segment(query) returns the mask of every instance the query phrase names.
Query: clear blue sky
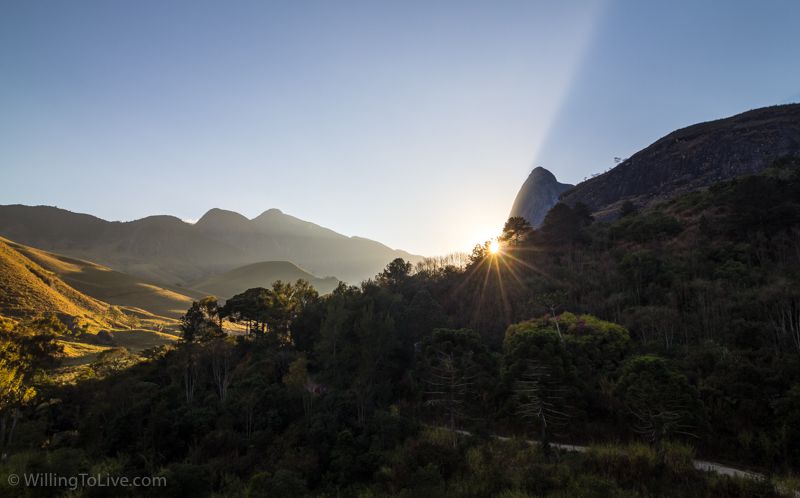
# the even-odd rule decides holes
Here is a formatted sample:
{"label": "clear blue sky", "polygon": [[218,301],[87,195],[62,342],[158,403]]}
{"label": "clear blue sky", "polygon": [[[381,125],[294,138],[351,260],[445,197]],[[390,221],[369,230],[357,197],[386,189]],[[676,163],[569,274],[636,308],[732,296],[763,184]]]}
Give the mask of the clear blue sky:
{"label": "clear blue sky", "polygon": [[235,2],[173,1],[6,1],[0,2],[0,203],[49,204],[118,221],[165,213],[193,220],[214,206],[235,210],[251,217],[272,207],[348,234],[374,238],[392,246],[427,255],[465,249],[499,231],[518,189],[534,165],[546,166],[563,181],[574,182],[613,165],[613,156],[626,157],[674,128],[762,106],[800,100],[800,2],[623,1],[420,2],[274,1]]}

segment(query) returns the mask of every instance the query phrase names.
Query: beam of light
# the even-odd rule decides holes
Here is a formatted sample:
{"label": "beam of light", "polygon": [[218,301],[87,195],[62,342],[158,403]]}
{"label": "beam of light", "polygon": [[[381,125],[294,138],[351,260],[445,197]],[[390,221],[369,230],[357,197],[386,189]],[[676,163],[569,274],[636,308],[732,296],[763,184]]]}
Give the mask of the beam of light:
{"label": "beam of light", "polygon": [[[523,179],[530,173],[529,164],[536,164],[553,132],[557,121],[572,91],[596,34],[608,9],[609,0],[589,1],[580,15],[575,17],[568,41],[559,48],[563,54],[561,58],[563,62],[555,67],[550,68],[549,81],[541,91],[546,97],[536,101],[535,122],[529,144],[529,157],[532,162],[526,164]],[[508,200],[508,205],[501,206],[503,197],[496,199],[488,210],[492,212],[491,218],[499,215],[504,223],[513,199],[513,194]],[[543,165],[551,168],[558,165]],[[479,240],[483,237],[476,237],[472,240]],[[521,185],[521,181],[516,185]],[[483,232],[488,235],[488,231]]]}
{"label": "beam of light", "polygon": [[503,310],[506,320],[506,322],[511,322],[511,306],[508,298],[506,292],[505,287],[500,269],[499,262],[499,258],[494,258],[494,267],[498,282]]}
{"label": "beam of light", "polygon": [[576,30],[579,34],[573,38],[573,42],[567,49],[565,69],[559,73],[555,86],[556,90],[547,103],[540,108],[538,115],[543,125],[541,132],[535,137],[532,149],[533,153],[531,157],[535,159],[539,157],[542,147],[549,138],[558,117],[573,86],[585,59],[601,20],[607,9],[609,1],[601,0],[586,7],[584,14],[576,22],[580,27]]}

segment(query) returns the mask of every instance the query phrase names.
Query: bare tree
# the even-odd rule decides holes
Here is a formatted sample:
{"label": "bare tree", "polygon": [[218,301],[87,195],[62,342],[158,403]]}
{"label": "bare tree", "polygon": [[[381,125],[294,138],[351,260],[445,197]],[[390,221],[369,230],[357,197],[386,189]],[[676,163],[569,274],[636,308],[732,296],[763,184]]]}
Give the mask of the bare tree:
{"label": "bare tree", "polygon": [[225,402],[231,381],[231,352],[230,345],[224,339],[220,339],[214,342],[211,352],[211,366],[212,376],[220,401]]}
{"label": "bare tree", "polygon": [[699,437],[690,431],[695,427],[685,422],[688,415],[687,408],[678,401],[673,399],[664,399],[657,403],[653,403],[646,394],[637,390],[632,390],[629,394],[628,408],[634,418],[633,430],[651,444],[657,444],[673,435],[680,435],[697,439]]}
{"label": "bare tree", "polygon": [[196,356],[194,355],[192,351],[187,351],[186,357],[184,362],[183,375],[184,396],[187,404],[191,404],[196,388],[198,375],[197,360]]}
{"label": "bare tree", "polygon": [[255,429],[255,417],[259,399],[259,394],[255,389],[251,389],[246,394],[241,397],[241,407],[240,412],[244,420],[243,420],[246,438],[250,440]]}
{"label": "bare tree", "polygon": [[554,324],[555,324],[559,339],[563,341],[563,337],[558,319],[556,313],[557,310],[567,298],[566,293],[562,291],[555,291],[553,292],[545,293],[539,296],[538,300],[550,316]]}
{"label": "bare tree", "polygon": [[769,322],[775,332],[776,338],[776,342],[778,345],[790,337],[793,347],[800,353],[800,298],[790,295],[775,300],[769,308],[768,312]]}
{"label": "bare tree", "polygon": [[565,426],[569,420],[564,395],[565,389],[551,377],[548,367],[530,361],[520,380],[515,381],[514,391],[517,402],[517,414],[524,419],[528,420],[538,426],[540,437],[540,444],[546,456],[550,454],[550,440],[554,430]]}
{"label": "bare tree", "polygon": [[439,408],[446,416],[449,429],[453,435],[453,446],[457,445],[457,432],[458,422],[465,417],[465,405],[473,377],[467,375],[458,368],[452,352],[448,353],[436,351],[437,360],[430,368],[430,374],[426,381],[429,387],[425,394],[427,399],[424,405]]}

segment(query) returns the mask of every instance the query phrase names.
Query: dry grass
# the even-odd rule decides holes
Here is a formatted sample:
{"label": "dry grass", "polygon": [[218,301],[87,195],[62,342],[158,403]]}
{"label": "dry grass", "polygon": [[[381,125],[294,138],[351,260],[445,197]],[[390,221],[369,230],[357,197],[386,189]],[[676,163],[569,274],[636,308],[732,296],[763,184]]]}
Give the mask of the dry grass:
{"label": "dry grass", "polygon": [[111,333],[115,344],[126,348],[130,351],[136,353],[155,347],[161,346],[175,342],[178,338],[177,336],[155,331],[138,329],[140,330],[118,330]]}
{"label": "dry grass", "polygon": [[9,245],[5,239],[0,238],[0,281],[2,288],[0,295],[0,314],[13,318],[27,318],[49,313],[63,314],[79,318],[94,328],[108,327],[110,323],[104,316],[109,310],[108,304],[88,296],[70,287],[57,276],[26,257]]}
{"label": "dry grass", "polygon": [[111,346],[106,346],[87,343],[74,340],[59,340],[58,342],[63,348],[65,357],[62,361],[62,366],[67,367],[89,364],[95,360],[98,354],[109,349]]}
{"label": "dry grass", "polygon": [[193,299],[200,297],[198,293],[187,291],[178,292],[143,281],[132,276],[92,262],[52,253],[12,242],[6,241],[9,246],[46,270],[53,273],[69,285],[81,292],[110,304],[133,309],[140,309],[150,314],[170,318],[177,318],[189,308]]}

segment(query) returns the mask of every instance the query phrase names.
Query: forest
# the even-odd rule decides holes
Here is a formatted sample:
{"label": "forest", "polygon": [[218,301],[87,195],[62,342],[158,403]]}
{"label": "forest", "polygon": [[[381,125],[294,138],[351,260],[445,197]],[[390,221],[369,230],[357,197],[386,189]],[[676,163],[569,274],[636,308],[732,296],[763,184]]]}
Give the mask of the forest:
{"label": "forest", "polygon": [[[211,296],[193,303],[181,320],[181,341],[147,351],[143,362],[116,350],[98,358],[84,379],[60,385],[48,378],[48,371],[59,359],[54,337],[68,332],[53,316],[0,328],[2,391],[0,395],[0,488],[7,492],[6,476],[12,472],[96,472],[167,477],[167,488],[126,490],[133,496],[500,496],[776,496],[800,469],[800,159],[779,160],[763,174],[735,179],[644,210],[627,202],[616,222],[596,222],[584,205],[557,204],[535,231],[521,218],[509,218],[496,246],[480,244],[462,265],[447,258],[430,258],[416,265],[395,258],[381,273],[357,286],[341,285],[322,297],[304,280],[245,290],[223,303]],[[736,479],[695,470],[695,457],[762,472],[775,480]],[[584,453],[564,452],[557,442],[590,446]],[[53,490],[28,487],[15,492],[48,497]],[[84,489],[79,496],[105,496],[102,489]],[[241,334],[224,333],[228,323],[240,324]]]}

